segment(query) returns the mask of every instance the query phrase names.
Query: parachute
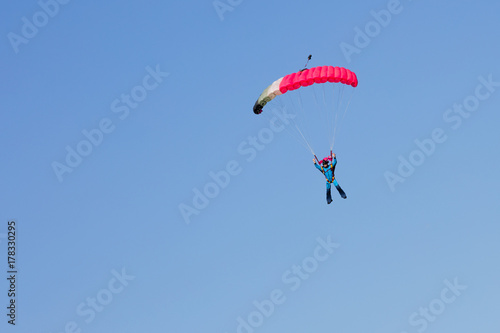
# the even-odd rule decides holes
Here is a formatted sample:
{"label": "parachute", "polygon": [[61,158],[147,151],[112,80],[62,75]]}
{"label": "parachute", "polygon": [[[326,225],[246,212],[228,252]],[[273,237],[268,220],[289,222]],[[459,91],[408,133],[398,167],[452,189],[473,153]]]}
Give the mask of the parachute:
{"label": "parachute", "polygon": [[[295,133],[295,137],[305,145],[315,157],[316,155],[312,147],[311,136],[317,135],[322,132],[326,134],[327,139],[330,143],[330,152],[334,147],[338,123],[344,118],[351,100],[354,88],[358,86],[358,77],[353,71],[342,67],[326,66],[320,66],[309,69],[306,68],[278,79],[268,86],[261,94],[254,105],[253,112],[258,115],[269,113],[263,108],[269,103],[268,107],[276,108],[288,113],[293,112],[292,129]],[[347,88],[352,91],[347,103],[344,99],[344,92]],[[308,95],[312,97],[308,101],[303,98]],[[326,143],[322,137],[322,144]]]}
{"label": "parachute", "polygon": [[253,109],[255,114],[260,114],[263,108],[266,104],[277,96],[281,95],[289,91],[295,90],[301,87],[309,86],[315,83],[338,82],[349,85],[353,87],[357,87],[358,83],[357,77],[355,73],[342,67],[324,66],[301,70],[302,71],[290,74],[275,81],[264,90],[256,102]]}

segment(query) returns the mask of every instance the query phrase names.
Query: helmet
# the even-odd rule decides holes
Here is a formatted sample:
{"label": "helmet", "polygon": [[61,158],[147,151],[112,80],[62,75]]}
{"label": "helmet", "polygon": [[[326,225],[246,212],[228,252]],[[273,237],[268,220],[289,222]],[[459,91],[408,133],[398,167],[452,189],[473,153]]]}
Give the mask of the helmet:
{"label": "helmet", "polygon": [[323,164],[328,163],[332,161],[332,157],[330,156],[329,156],[319,161],[322,165]]}

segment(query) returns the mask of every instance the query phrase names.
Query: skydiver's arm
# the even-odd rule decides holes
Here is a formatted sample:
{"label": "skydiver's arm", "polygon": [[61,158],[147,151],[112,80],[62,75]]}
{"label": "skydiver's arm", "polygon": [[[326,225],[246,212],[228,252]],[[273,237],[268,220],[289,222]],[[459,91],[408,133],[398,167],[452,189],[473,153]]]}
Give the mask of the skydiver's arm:
{"label": "skydiver's arm", "polygon": [[315,167],[320,171],[323,172],[322,167],[321,169],[321,165],[320,167],[317,163],[314,163]]}
{"label": "skydiver's arm", "polygon": [[336,166],[337,160],[335,156],[334,158],[331,165],[332,167],[332,168]]}

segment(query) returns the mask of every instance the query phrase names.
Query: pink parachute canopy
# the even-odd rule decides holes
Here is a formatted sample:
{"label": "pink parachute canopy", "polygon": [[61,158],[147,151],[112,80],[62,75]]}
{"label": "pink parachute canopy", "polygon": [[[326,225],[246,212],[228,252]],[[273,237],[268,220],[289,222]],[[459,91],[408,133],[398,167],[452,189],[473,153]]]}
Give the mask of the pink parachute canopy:
{"label": "pink parachute canopy", "polygon": [[277,80],[264,90],[256,102],[253,109],[254,113],[258,114],[262,113],[262,109],[266,104],[277,96],[299,88],[309,86],[315,83],[319,84],[328,82],[335,83],[339,82],[353,87],[357,87],[358,81],[356,74],[348,69],[342,67],[324,66],[316,67],[302,70],[298,72],[287,75]]}

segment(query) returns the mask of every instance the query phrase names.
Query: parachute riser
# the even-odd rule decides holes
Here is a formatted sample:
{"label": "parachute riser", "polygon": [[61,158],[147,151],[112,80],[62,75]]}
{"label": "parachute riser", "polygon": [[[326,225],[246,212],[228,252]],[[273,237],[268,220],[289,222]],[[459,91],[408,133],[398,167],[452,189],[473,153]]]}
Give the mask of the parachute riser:
{"label": "parachute riser", "polygon": [[315,158],[317,163],[318,163],[319,166],[320,164],[319,160],[316,155],[314,155]]}

